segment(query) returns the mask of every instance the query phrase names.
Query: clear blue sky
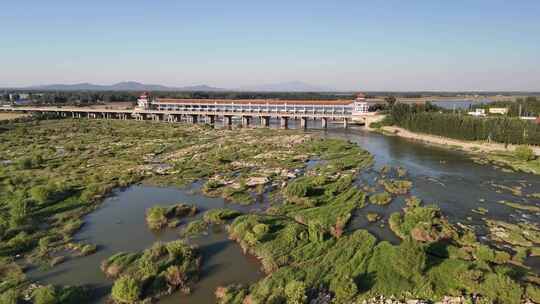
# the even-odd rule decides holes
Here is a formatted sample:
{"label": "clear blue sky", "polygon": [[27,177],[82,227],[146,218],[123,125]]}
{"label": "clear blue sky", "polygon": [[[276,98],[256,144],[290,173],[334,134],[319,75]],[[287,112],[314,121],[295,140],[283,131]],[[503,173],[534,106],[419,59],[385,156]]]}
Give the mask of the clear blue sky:
{"label": "clear blue sky", "polygon": [[540,0],[501,1],[497,0],[355,1],[306,0],[238,1],[209,0],[186,1],[137,0],[79,1],[5,0],[0,7],[0,86],[10,85],[17,86],[40,84],[89,82],[105,84],[128,80],[178,86],[200,84],[232,88],[241,86],[297,80],[338,89],[375,90],[540,90]]}

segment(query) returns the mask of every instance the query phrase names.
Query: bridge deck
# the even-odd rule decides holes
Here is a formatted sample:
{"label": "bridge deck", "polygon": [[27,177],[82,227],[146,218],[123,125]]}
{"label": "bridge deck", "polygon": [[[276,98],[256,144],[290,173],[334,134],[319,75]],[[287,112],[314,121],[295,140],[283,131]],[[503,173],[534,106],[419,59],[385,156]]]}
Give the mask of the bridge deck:
{"label": "bridge deck", "polygon": [[[256,111],[215,111],[199,110],[181,111],[159,110],[137,110],[133,109],[129,110],[111,109],[98,109],[67,107],[7,107],[3,108],[0,108],[0,111],[22,112],[26,113],[30,112],[45,113],[88,113],[103,114],[107,113],[114,114],[122,114],[135,115],[139,114],[170,115],[201,115],[232,116],[245,116],[268,117],[300,117],[323,118],[338,118],[345,119],[352,118],[353,115],[349,113],[317,113],[295,112],[286,112],[272,111],[268,112]],[[368,116],[372,114],[368,113],[365,115]]]}

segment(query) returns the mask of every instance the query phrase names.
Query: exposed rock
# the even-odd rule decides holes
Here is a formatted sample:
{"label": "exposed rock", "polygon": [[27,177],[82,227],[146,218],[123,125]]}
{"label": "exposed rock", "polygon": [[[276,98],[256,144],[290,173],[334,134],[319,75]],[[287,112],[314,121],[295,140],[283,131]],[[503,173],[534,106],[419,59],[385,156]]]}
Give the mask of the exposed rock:
{"label": "exposed rock", "polygon": [[250,187],[254,187],[254,186],[267,184],[269,181],[270,180],[266,177],[251,177],[246,181],[246,185]]}

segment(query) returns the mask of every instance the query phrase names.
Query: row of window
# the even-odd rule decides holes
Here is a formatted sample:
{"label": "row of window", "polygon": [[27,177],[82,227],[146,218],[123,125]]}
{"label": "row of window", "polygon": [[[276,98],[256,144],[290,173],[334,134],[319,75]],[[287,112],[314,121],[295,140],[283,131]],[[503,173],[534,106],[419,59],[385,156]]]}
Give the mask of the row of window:
{"label": "row of window", "polygon": [[346,114],[350,114],[354,110],[352,106],[331,106],[326,105],[316,106],[296,106],[274,105],[195,105],[161,104],[156,105],[158,110],[171,111],[205,111],[228,112],[276,112],[299,113],[325,113]]}

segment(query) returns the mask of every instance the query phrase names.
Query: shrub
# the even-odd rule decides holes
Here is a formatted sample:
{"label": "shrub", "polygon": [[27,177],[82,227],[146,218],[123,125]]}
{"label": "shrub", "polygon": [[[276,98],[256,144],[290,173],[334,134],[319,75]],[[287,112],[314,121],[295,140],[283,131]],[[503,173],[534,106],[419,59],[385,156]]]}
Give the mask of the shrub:
{"label": "shrub", "polygon": [[526,293],[529,299],[536,303],[540,303],[540,287],[529,284],[526,288]]}
{"label": "shrub", "polygon": [[387,192],[384,192],[380,193],[374,194],[369,197],[369,201],[373,204],[381,205],[385,205],[389,204],[392,200],[392,196]]}
{"label": "shrub", "polygon": [[139,298],[141,294],[141,289],[138,282],[135,279],[128,276],[123,276],[115,281],[111,291],[111,295],[114,300],[119,303],[132,303],[136,302]]}
{"label": "shrub", "polygon": [[208,223],[201,219],[197,219],[197,220],[192,221],[184,228],[183,233],[185,235],[195,235],[205,233],[208,227]]}
{"label": "shrub", "polygon": [[0,304],[17,304],[18,302],[19,294],[15,289],[11,289],[6,291],[0,295]]}
{"label": "shrub", "polygon": [[307,299],[306,292],[306,287],[305,283],[293,280],[293,281],[289,282],[285,287],[285,292],[287,299],[287,303],[290,304],[301,304],[305,303]]}
{"label": "shrub", "polygon": [[338,277],[333,280],[331,285],[336,297],[336,303],[346,303],[351,302],[351,299],[358,293],[358,289],[353,279],[348,276],[344,276],[342,277]]}
{"label": "shrub", "polygon": [[146,215],[146,219],[148,226],[152,229],[160,229],[164,227],[167,223],[166,210],[167,212],[166,208],[159,206],[155,206],[150,208],[149,208]]}
{"label": "shrub", "polygon": [[403,276],[406,277],[416,273],[422,273],[426,265],[426,256],[424,248],[421,244],[409,238],[404,239],[398,247],[398,253],[399,259],[395,260],[396,265]]}
{"label": "shrub", "polygon": [[313,192],[313,188],[311,183],[311,179],[306,177],[302,177],[295,180],[288,185],[285,190],[285,194],[290,197],[295,197],[300,198],[308,196]]}
{"label": "shrub", "polygon": [[254,226],[253,229],[252,229],[258,239],[261,239],[269,230],[269,226],[261,223]]}
{"label": "shrub", "polygon": [[519,284],[514,281],[506,275],[498,273],[491,273],[486,276],[484,281],[481,285],[479,290],[481,294],[485,296],[489,299],[495,303],[519,304],[521,301],[522,290]]}
{"label": "shrub", "polygon": [[35,186],[37,187],[32,187],[30,190],[30,195],[33,201],[34,201],[39,204],[44,204],[48,202],[50,200],[54,193],[54,189],[51,188],[46,186]]}
{"label": "shrub", "polygon": [[524,161],[530,161],[535,159],[536,157],[533,150],[530,147],[523,145],[515,148],[514,154],[516,157],[517,158]]}
{"label": "shrub", "polygon": [[88,303],[90,295],[89,290],[83,287],[75,286],[68,286],[63,288],[57,292],[58,296],[58,302],[62,304],[73,304]]}
{"label": "shrub", "polygon": [[241,215],[241,213],[237,211],[231,209],[221,208],[215,208],[217,209],[213,209],[206,211],[203,217],[204,221],[208,222],[209,223],[221,223],[225,220],[227,220],[235,218]]}
{"label": "shrub", "polygon": [[51,285],[47,285],[49,286],[43,286],[38,288],[34,290],[33,295],[34,303],[37,304],[54,304],[58,303],[55,288]]}
{"label": "shrub", "polygon": [[170,266],[165,272],[165,276],[166,280],[169,285],[177,287],[181,287],[185,285],[187,281],[187,278],[184,272],[177,266]]}
{"label": "shrub", "polygon": [[17,166],[21,169],[31,169],[32,167],[32,159],[30,158],[23,158],[18,161]]}
{"label": "shrub", "polygon": [[30,210],[30,205],[28,201],[23,199],[16,199],[10,203],[10,207],[9,211],[10,217],[10,227],[15,228],[24,223],[27,219],[28,214]]}

